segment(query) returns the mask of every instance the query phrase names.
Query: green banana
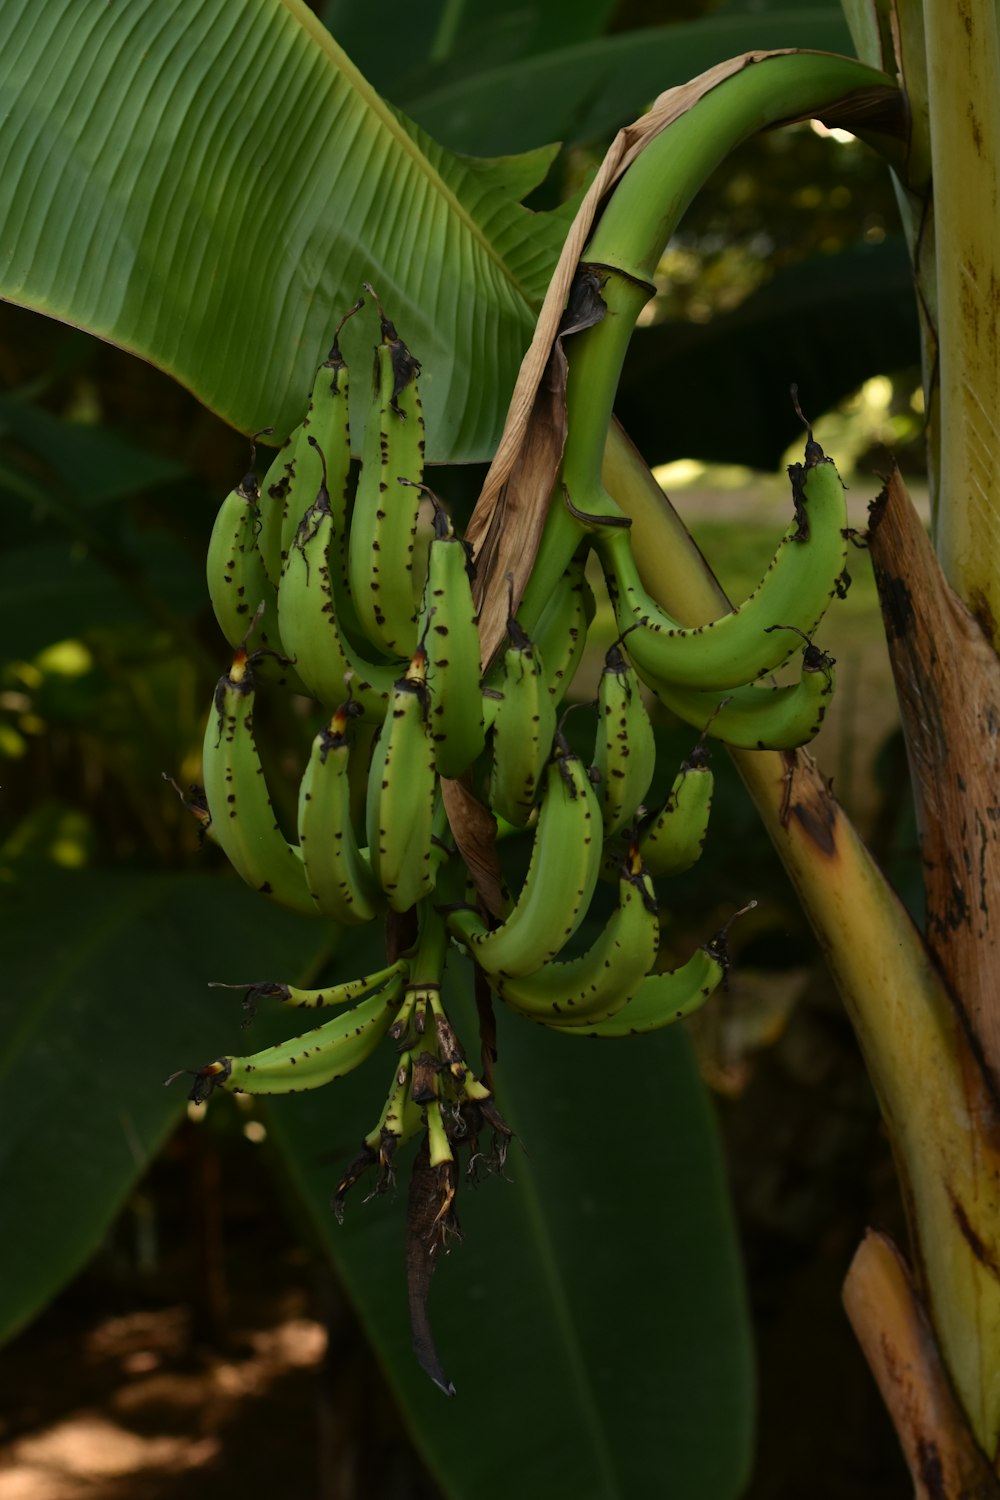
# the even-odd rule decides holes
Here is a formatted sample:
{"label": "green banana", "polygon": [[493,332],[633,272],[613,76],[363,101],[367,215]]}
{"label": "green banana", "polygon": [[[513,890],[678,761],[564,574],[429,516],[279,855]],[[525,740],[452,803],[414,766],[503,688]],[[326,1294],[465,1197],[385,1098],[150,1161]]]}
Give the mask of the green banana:
{"label": "green banana", "polygon": [[399,1146],[419,1132],[423,1124],[421,1109],[411,1098],[412,1052],[406,1051],[401,1056],[378,1122],[364,1139],[364,1146],[378,1162],[383,1172],[390,1174],[395,1153]]}
{"label": "green banana", "polygon": [[331,711],[350,697],[360,704],[366,719],[379,722],[384,715],[401,664],[368,661],[353,649],[342,628],[343,604],[336,555],[344,540],[337,528],[326,482],[321,483],[314,501],[303,516],[284,563],[278,587],[278,610],[282,640],[309,692]]}
{"label": "green banana", "polygon": [[[439,983],[445,955],[446,937],[442,919],[424,907],[421,911],[421,925],[417,943],[406,961],[410,977],[404,1001],[388,1033],[401,1047],[401,1053],[379,1121],[363,1140],[361,1151],[340,1182],[334,1195],[333,1206],[338,1219],[342,1218],[344,1197],[349,1189],[368,1168],[378,1163],[381,1176],[373,1192],[383,1191],[392,1182],[392,1165],[397,1147],[418,1132],[424,1123],[423,1113],[414,1088],[415,1064],[425,1062],[424,1055],[416,1056],[417,1038],[423,1030],[417,1011],[419,1007],[423,1016],[428,1006],[435,1013],[441,1009]],[[427,1068],[421,1067],[421,1076],[426,1080]],[[417,1023],[411,1035],[411,1021]]]}
{"label": "green banana", "polygon": [[212,835],[242,878],[251,886],[291,909],[313,915],[317,909],[308,889],[299,850],[287,842],[275,819],[253,734],[254,674],[245,648],[237,648],[230,671],[218,681],[214,699],[214,712],[209,715],[203,743],[203,779]]}
{"label": "green banana", "polygon": [[613,836],[631,821],[646,795],[655,769],[656,749],[652,726],[644,703],[637,675],[615,642],[608,651],[599,684],[598,705],[599,722],[591,775],[597,784],[605,836]]}
{"label": "green banana", "polygon": [[529,1019],[570,1027],[603,1020],[616,1012],[635,994],[656,961],[659,941],[657,906],[651,882],[633,848],[621,870],[618,906],[598,938],[582,956],[566,961],[545,963],[536,972],[520,978],[498,977],[494,982],[498,995],[512,1010]]}
{"label": "green banana", "polygon": [[714,787],[714,776],[702,753],[697,750],[681,767],[662,808],[640,827],[639,848],[642,859],[650,874],[656,877],[665,877],[684,873],[696,862],[704,846]]}
{"label": "green banana", "polygon": [[410,656],[417,642],[417,625],[413,573],[414,544],[420,500],[419,484],[423,475],[424,425],[417,381],[420,367],[375,299],[380,316],[381,341],[375,352],[375,388],[377,404],[370,409],[362,449],[362,463],[352,515],[347,555],[350,589],[359,620],[370,644],[390,656]]}
{"label": "green banana", "polygon": [[399,1007],[399,998],[404,982],[401,974],[381,990],[311,1031],[247,1056],[222,1056],[196,1072],[190,1098],[196,1102],[204,1101],[217,1087],[250,1094],[282,1094],[320,1087],[345,1075],[367,1059],[387,1033]]}
{"label": "green banana", "polygon": [[434,753],[428,726],[427,652],[419,645],[405,674],[396,681],[383,726],[375,745],[369,776],[366,811],[369,857],[373,873],[394,911],[406,911],[434,889],[438,861],[437,851],[432,845],[437,792]]}
{"label": "green banana", "polygon": [[585,649],[587,632],[596,612],[596,602],[585,572],[585,557],[579,556],[572,560],[553,588],[536,624],[533,635],[536,650],[545,668],[548,689],[556,705],[563,699],[573,680]]}
{"label": "green banana", "polygon": [[[434,1168],[454,1163],[455,1158],[451,1146],[442,1111],[441,1101],[436,1098],[427,1102],[425,1109],[425,1116],[428,1135],[429,1156],[430,1166]],[[442,1205],[442,1212],[447,1213],[454,1196],[454,1185],[443,1194]]]}
{"label": "green banana", "polygon": [[493,812],[510,824],[523,827],[527,823],[541,794],[545,768],[550,756],[557,723],[555,698],[549,691],[545,668],[538,650],[511,613],[508,617],[509,646],[503,657],[499,700],[494,700],[489,801]]}
{"label": "green banana", "polygon": [[796,649],[786,630],[809,637],[824,615],[831,599],[842,590],[846,561],[846,506],[843,485],[832,461],[827,459],[809,431],[804,463],[790,466],[795,515],[757,589],[737,608],[702,626],[685,628],[662,611],[643,589],[626,529],[607,526],[597,541],[625,648],[644,681],[655,691],[663,684],[707,691],[745,685],[778,668]]}
{"label": "green banana", "polygon": [[523,887],[511,912],[499,926],[490,931],[479,915],[467,909],[451,910],[447,916],[449,930],[466,946],[477,965],[490,976],[522,976],[533,973],[557,954],[580,925],[595,889],[601,862],[600,808],[584,767],[561,734],[556,735],[535,831],[531,859]]}
{"label": "green banana", "polygon": [[305,419],[291,438],[290,481],[285,493],[281,529],[281,552],[283,560],[293,544],[303,518],[314,502],[321,485],[326,487],[337,529],[343,531],[346,512],[346,491],[350,468],[350,454],[348,370],[339,347],[340,323],[330,351],[317,371]]}
{"label": "green banana", "polygon": [[677,716],[709,736],[735,748],[789,750],[807,743],[818,733],[834,690],[834,659],[810,644],[804,648],[801,675],[797,682],[780,686],[765,686],[756,682],[727,690],[702,691],[661,681],[651,685],[658,699]]}
{"label": "green banana", "polygon": [[405,979],[408,973],[407,961],[402,959],[368,975],[316,989],[304,989],[284,983],[265,981],[245,985],[214,982],[210,983],[209,988],[235,989],[244,990],[243,1005],[246,1010],[253,1010],[260,999],[275,999],[286,1008],[327,1008],[347,1004],[376,992],[400,976]]}
{"label": "green banana", "polygon": [[421,638],[428,642],[429,721],[437,774],[451,779],[460,776],[478,757],[484,748],[486,732],[480,683],[480,645],[472,587],[470,548],[456,534],[444,505],[426,486],[421,486],[434,506],[434,534],[429,547],[426,581],[420,618]]}
{"label": "green banana", "polygon": [[259,527],[257,535],[257,544],[264,568],[273,589],[277,590],[284,559],[282,549],[282,525],[287,503],[287,497],[295,476],[295,462],[286,457],[293,443],[290,437],[279,450],[264,478],[259,506]]}
{"label": "green banana", "polygon": [[209,593],[216,619],[225,638],[234,649],[245,640],[252,625],[258,647],[283,655],[278,627],[276,591],[267,574],[258,545],[261,516],[260,493],[254,465],[255,448],[252,444],[251,467],[222,503],[213,526],[206,559],[206,573]]}
{"label": "green banana", "polygon": [[566,1035],[611,1038],[620,1038],[643,1034],[662,1029],[694,1013],[708,1000],[725,977],[728,963],[722,941],[714,939],[697,951],[685,964],[670,972],[650,975],[642,981],[632,998],[611,1016],[596,1022],[577,1027],[551,1021],[544,1023]]}
{"label": "green banana", "polygon": [[320,913],[343,925],[357,925],[371,920],[385,910],[384,896],[372,870],[367,851],[359,848],[352,820],[350,770],[352,746],[349,728],[351,718],[363,710],[352,699],[337,708],[328,724],[313,740],[309,761],[299,788],[298,832],[307,884]]}

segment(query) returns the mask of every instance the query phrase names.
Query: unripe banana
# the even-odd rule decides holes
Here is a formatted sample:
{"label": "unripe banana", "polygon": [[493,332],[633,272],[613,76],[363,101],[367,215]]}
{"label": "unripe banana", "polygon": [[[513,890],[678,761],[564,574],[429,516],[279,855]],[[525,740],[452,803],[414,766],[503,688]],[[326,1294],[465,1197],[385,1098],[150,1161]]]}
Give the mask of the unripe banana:
{"label": "unripe banana", "polygon": [[599,874],[601,855],[600,808],[584,767],[562,736],[557,734],[537,822],[531,858],[524,885],[511,912],[500,925],[491,931],[475,912],[455,909],[448,914],[449,929],[468,949],[476,964],[488,975],[518,977],[533,973],[558,954],[578,928],[590,903]]}
{"label": "unripe banana", "polygon": [[412,1077],[412,1053],[407,1051],[401,1054],[379,1121],[364,1139],[364,1145],[386,1174],[390,1173],[395,1154],[399,1146],[419,1132],[423,1124],[421,1109],[412,1099],[410,1089]]}
{"label": "unripe banana", "polygon": [[420,497],[418,486],[423,473],[424,425],[417,381],[420,367],[380,308],[381,342],[375,352],[375,401],[369,413],[363,444],[362,463],[350,528],[348,566],[351,593],[359,621],[370,643],[388,656],[410,656],[417,641],[417,613],[414,600],[413,561]]}
{"label": "unripe banana", "polygon": [[725,690],[701,691],[663,682],[651,684],[658,699],[677,716],[710,737],[737,748],[751,749],[790,750],[810,742],[818,732],[834,692],[834,660],[810,644],[804,648],[801,676],[797,682],[780,686],[766,686],[756,683]]}
{"label": "unripe banana", "polygon": [[693,865],[701,854],[706,836],[714,786],[714,776],[706,761],[697,752],[681,767],[663,807],[641,826],[639,840],[641,857],[650,874],[657,877],[666,877],[683,873]]}
{"label": "unripe banana", "polygon": [[366,815],[369,854],[372,870],[392,909],[403,912],[433,891],[439,857],[432,845],[436,796],[434,751],[428,730],[427,653],[422,646],[417,649],[404,676],[396,682],[382,729],[376,742],[369,775]]}
{"label": "unripe banana", "polygon": [[316,989],[305,989],[279,982],[263,981],[244,985],[225,983],[213,983],[208,987],[243,990],[243,1007],[252,1011],[260,999],[275,999],[286,1008],[329,1008],[351,1003],[366,997],[384,988],[401,975],[405,981],[409,967],[404,959],[368,975]]}
{"label": "unripe banana", "polygon": [[189,1098],[200,1103],[218,1087],[250,1094],[280,1094],[318,1088],[343,1076],[368,1058],[386,1034],[398,1010],[403,980],[399,974],[390,984],[352,1008],[311,1031],[246,1057],[224,1056],[198,1071]]}
{"label": "unripe banana", "polygon": [[579,557],[573,560],[556,584],[533,632],[536,649],[545,668],[548,690],[557,706],[570,688],[585,649],[587,632],[596,612],[596,602],[585,573],[585,558]]}
{"label": "unripe banana", "polygon": [[618,624],[628,653],[644,681],[656,692],[661,685],[706,691],[745,685],[778,668],[795,650],[794,632],[810,637],[824,615],[831,599],[841,590],[846,561],[846,508],[843,485],[832,462],[809,436],[804,464],[790,465],[795,516],[757,589],[736,609],[701,627],[685,628],[659,608],[642,587],[627,531],[617,527],[606,527],[597,544],[603,560]]}
{"label": "unripe banana", "polygon": [[278,627],[276,591],[266,571],[258,545],[261,517],[260,494],[252,457],[250,469],[222,503],[213,527],[206,560],[206,572],[209,594],[217,622],[226,640],[234,649],[242,644],[253,628],[255,647],[275,652],[265,669],[266,675],[285,677],[287,672],[277,668],[283,653]]}
{"label": "unripe banana", "polygon": [[603,1020],[617,1012],[635,994],[655,963],[659,941],[657,906],[652,885],[634,848],[621,869],[618,906],[598,938],[583,955],[568,961],[549,961],[532,974],[519,978],[500,977],[494,982],[499,995],[510,1008],[529,1019],[570,1027]]}
{"label": "unripe banana", "polygon": [[605,836],[611,837],[630,822],[646,795],[655,769],[656,749],[652,726],[643,701],[638,677],[615,642],[607,652],[599,686],[598,703],[599,719],[591,778],[596,780]]}
{"label": "unripe banana", "polygon": [[502,676],[498,679],[500,696],[494,707],[489,803],[497,817],[514,826],[526,826],[540,796],[556,730],[556,705],[554,695],[549,692],[546,671],[539,652],[512,614],[508,618],[508,633],[511,643],[502,660]]}
{"label": "unripe banana", "polygon": [[337,530],[326,484],[321,482],[314,502],[304,515],[286,557],[278,588],[278,610],[283,642],[309,692],[331,711],[350,697],[360,704],[367,719],[377,722],[382,719],[401,665],[366,660],[351,646],[340,624],[345,609],[335,555],[345,539]]}
{"label": "unripe banana", "polygon": [[420,618],[421,637],[428,645],[429,726],[438,776],[458,778],[481,755],[485,742],[485,725],[480,680],[480,643],[472,592],[470,549],[456,534],[446,509],[434,493],[423,487],[434,505],[434,534],[429,547],[427,575]]}
{"label": "unripe banana", "polygon": [[[338,532],[344,531],[347,508],[347,487],[350,469],[349,394],[348,369],[339,346],[339,335],[346,317],[338,327],[329,354],[317,370],[305,418],[292,436],[288,467],[291,471],[285,497],[281,529],[281,552],[284,559],[293,543],[303,517],[314,502],[321,485],[326,487]],[[361,306],[361,302],[345,316],[349,317]]]}
{"label": "unripe banana", "polygon": [[277,590],[284,559],[282,548],[282,525],[287,503],[287,497],[295,475],[295,463],[288,456],[292,446],[292,438],[288,438],[279,451],[263,480],[259,505],[260,522],[257,537],[257,544],[265,570],[273,588]]}
{"label": "unripe banana", "polygon": [[[425,1109],[430,1167],[436,1168],[449,1164],[453,1164],[455,1160],[442,1113],[441,1101],[435,1098],[427,1103]],[[449,1209],[454,1193],[452,1189],[444,1194],[442,1206],[445,1213]]]}
{"label": "unripe banana", "polygon": [[365,850],[359,848],[352,820],[350,770],[352,747],[349,727],[352,716],[362,711],[352,700],[338,707],[327,726],[315,737],[300,788],[298,815],[299,840],[307,883],[319,912],[344,926],[368,922],[385,911],[385,901]]}
{"label": "unripe banana", "polygon": [[245,649],[238,647],[229,673],[219,680],[203,743],[203,778],[212,834],[242,878],[255,889],[271,897],[280,904],[311,915],[317,910],[307,886],[299,849],[288,844],[277,823],[269,796],[253,734],[254,675]]}
{"label": "unripe banana", "polygon": [[685,964],[670,972],[651,975],[644,979],[631,999],[610,1017],[598,1022],[581,1026],[570,1026],[549,1022],[566,1035],[613,1038],[622,1038],[660,1030],[694,1013],[708,1000],[725,977],[727,964],[724,946],[714,938],[710,943],[699,949]]}

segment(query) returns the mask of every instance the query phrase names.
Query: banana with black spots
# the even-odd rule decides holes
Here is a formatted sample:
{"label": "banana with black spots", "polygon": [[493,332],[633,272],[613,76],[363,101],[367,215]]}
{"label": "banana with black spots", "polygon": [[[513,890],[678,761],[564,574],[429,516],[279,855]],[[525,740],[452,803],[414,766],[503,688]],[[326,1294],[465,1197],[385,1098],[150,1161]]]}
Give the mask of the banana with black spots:
{"label": "banana with black spots", "polygon": [[605,836],[610,838],[631,822],[646,795],[655,770],[656,750],[653,729],[643,699],[638,675],[615,642],[608,650],[600,680],[598,696],[598,726],[592,771],[598,790]]}
{"label": "banana with black spots", "polygon": [[315,737],[300,788],[298,808],[298,834],[307,884],[320,913],[345,926],[368,922],[385,911],[385,898],[373,872],[367,851],[359,847],[352,820],[350,768],[353,751],[350,721],[363,710],[351,699],[336,709],[329,723]]}
{"label": "banana with black spots", "polygon": [[347,508],[347,492],[351,459],[349,417],[349,373],[339,345],[339,337],[345,322],[363,306],[363,298],[343,318],[335,331],[330,351],[316,373],[305,418],[292,436],[288,463],[291,471],[284,499],[281,529],[281,552],[284,559],[292,544],[303,517],[315,499],[321,484],[327,488],[338,532],[344,530]]}
{"label": "banana with black spots", "polygon": [[656,877],[667,877],[683,873],[693,866],[701,854],[706,838],[714,788],[714,776],[703,753],[696,751],[680,768],[664,805],[639,827],[639,850],[644,863],[650,874]]}
{"label": "banana with black spots", "polygon": [[369,974],[316,989],[305,989],[276,981],[261,981],[243,985],[239,984],[212,982],[208,987],[243,990],[243,1008],[253,1010],[261,999],[274,999],[287,1008],[331,1008],[348,1004],[366,997],[384,988],[401,976],[405,980],[408,974],[408,964],[404,958]]}
{"label": "banana with black spots", "polygon": [[307,885],[299,849],[288,843],[278,825],[269,796],[253,733],[254,673],[245,646],[237,648],[229,673],[219,678],[203,741],[203,781],[212,835],[238,873],[250,886],[293,910],[315,915],[316,907]]}
{"label": "banana with black spots", "polygon": [[312,1031],[246,1056],[224,1056],[198,1070],[189,1097],[197,1103],[205,1099],[218,1087],[250,1094],[281,1094],[321,1087],[351,1072],[371,1055],[388,1032],[398,1009],[404,979],[400,974],[392,982],[347,1011],[342,1011]]}
{"label": "banana with black spots", "polygon": [[427,651],[419,645],[405,673],[395,682],[384,722],[375,745],[369,775],[366,808],[368,848],[372,871],[393,910],[404,912],[433,891],[440,853],[433,845],[437,791],[434,749],[428,726]]}
{"label": "banana with black spots", "polygon": [[[276,590],[267,574],[258,544],[261,521],[261,497],[254,464],[256,449],[252,444],[251,466],[241,480],[226,497],[217,513],[209,543],[206,562],[206,574],[210,598],[217,622],[227,642],[235,649],[245,641],[251,628],[255,631],[255,648],[272,650],[279,658],[283,655],[278,625]],[[267,676],[284,675],[276,673],[273,658]]]}
{"label": "banana with black spots", "polygon": [[500,998],[514,1011],[529,1019],[570,1027],[604,1020],[617,1012],[636,993],[655,964],[659,942],[657,905],[651,881],[635,848],[631,849],[621,870],[618,906],[600,934],[582,956],[566,961],[548,961],[532,974],[518,978],[502,976],[493,981]]}
{"label": "banana with black spots", "polygon": [[834,659],[809,643],[802,652],[802,667],[798,681],[778,686],[753,683],[729,689],[699,690],[661,681],[651,685],[659,701],[685,722],[709,736],[735,748],[783,750],[795,749],[811,741],[820,729],[835,688]]}
{"label": "banana with black spots", "polygon": [[724,945],[720,939],[714,939],[700,949],[684,964],[672,971],[650,975],[642,981],[632,998],[611,1016],[597,1022],[576,1026],[551,1021],[544,1023],[566,1035],[611,1038],[621,1038],[650,1033],[674,1024],[697,1011],[713,994],[725,977],[728,963]]}
{"label": "banana with black spots", "polygon": [[502,923],[491,931],[478,914],[465,908],[449,911],[447,918],[451,934],[465,945],[474,961],[489,976],[519,977],[533,973],[558,954],[583,920],[595,889],[601,865],[601,811],[585,767],[560,733],[556,736],[537,822],[528,872],[514,906]]}
{"label": "banana with black spots", "polygon": [[585,556],[574,558],[558,581],[541,613],[533,632],[536,649],[545,667],[548,690],[557,706],[562,701],[571,686],[585,649],[588,630],[596,611],[596,602],[585,572]]}
{"label": "banana with black spots", "polygon": [[433,492],[422,486],[434,506],[434,533],[429,546],[427,573],[420,619],[421,637],[427,644],[428,658],[427,681],[429,700],[429,722],[437,774],[455,779],[468,769],[484,750],[486,732],[480,681],[480,645],[472,587],[470,547],[456,534],[446,508]]}
{"label": "banana with black spots", "polygon": [[284,562],[278,588],[278,614],[283,643],[308,691],[331,711],[350,697],[360,704],[366,719],[379,723],[384,715],[402,663],[373,662],[363,657],[351,644],[342,628],[343,608],[342,583],[336,556],[345,539],[337,526],[326,483],[321,483],[314,501],[303,516]]}
{"label": "banana with black spots", "polygon": [[348,574],[352,599],[366,637],[372,646],[390,657],[409,656],[415,648],[418,633],[413,571],[414,549],[420,501],[419,485],[423,477],[424,425],[418,385],[420,366],[379,306],[381,341],[375,352],[375,400],[370,408],[362,448],[362,465],[355,497],[348,544]]}
{"label": "banana with black spots", "polygon": [[521,828],[527,824],[540,797],[557,725],[556,705],[539,650],[512,614],[508,615],[509,646],[502,659],[502,676],[492,673],[500,695],[493,703],[492,756],[488,797],[492,811],[507,823]]}
{"label": "banana with black spots", "polygon": [[778,668],[795,651],[794,633],[810,637],[835,596],[844,591],[847,519],[844,488],[836,469],[809,433],[804,463],[789,466],[795,515],[757,589],[737,608],[699,627],[683,627],[660,608],[643,589],[626,528],[606,527],[597,541],[624,646],[642,678],[655,691],[677,687],[706,691],[747,685]]}

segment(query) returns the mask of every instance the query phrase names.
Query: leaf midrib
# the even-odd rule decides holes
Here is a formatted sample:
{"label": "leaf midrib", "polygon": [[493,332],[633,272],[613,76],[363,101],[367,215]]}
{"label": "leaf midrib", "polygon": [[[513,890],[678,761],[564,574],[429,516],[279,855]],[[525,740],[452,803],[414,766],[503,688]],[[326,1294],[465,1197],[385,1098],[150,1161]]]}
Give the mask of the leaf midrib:
{"label": "leaf midrib", "polygon": [[601,1474],[603,1487],[600,1493],[608,1500],[625,1500],[608,1443],[601,1405],[591,1381],[560,1271],[552,1239],[526,1155],[526,1170],[519,1179],[515,1179],[533,1235],[533,1242],[544,1281],[548,1288],[556,1323],[565,1341],[568,1358]]}

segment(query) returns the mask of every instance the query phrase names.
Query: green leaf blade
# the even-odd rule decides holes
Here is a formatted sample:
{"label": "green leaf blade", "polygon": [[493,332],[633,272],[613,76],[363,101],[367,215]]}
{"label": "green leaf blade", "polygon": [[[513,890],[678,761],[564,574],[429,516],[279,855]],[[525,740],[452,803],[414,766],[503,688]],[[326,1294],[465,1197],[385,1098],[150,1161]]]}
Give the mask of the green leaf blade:
{"label": "green leaf blade", "polygon": [[[364,1203],[363,1183],[348,1200],[344,1225],[335,1223],[328,1204],[337,1177],[375,1117],[391,1071],[391,1053],[327,1090],[270,1103],[268,1132],[365,1324],[431,1469],[449,1496],[505,1500],[514,1485],[524,1500],[571,1494],[581,1500],[622,1500],[639,1493],[668,1493],[672,1500],[734,1500],[743,1492],[751,1461],[754,1396],[747,1311],[715,1124],[685,1037],[677,1031],[619,1044],[566,1039],[516,1021],[500,1014],[500,1106],[518,1132],[504,1175],[458,1193],[463,1242],[438,1265],[428,1304],[439,1355],[458,1395],[448,1403],[417,1366],[410,1344],[404,1277],[404,1210],[411,1146],[398,1162],[399,1197]],[[476,1024],[457,997],[450,1008],[469,1044]],[[503,1463],[497,1463],[498,1426],[502,1419]]]}
{"label": "green leaf blade", "polygon": [[[17,0],[0,0],[0,34],[8,37],[0,100],[7,118],[9,165],[0,184],[0,212],[9,231],[0,271],[0,294],[124,346],[171,373],[234,425],[248,431],[271,425],[279,438],[301,420],[311,379],[341,316],[369,279],[429,375],[425,401],[431,459],[475,459],[488,455],[564,229],[561,219],[529,215],[510,194],[519,174],[509,164],[466,161],[437,146],[379,99],[298,0],[223,0],[209,8],[193,0],[137,0],[122,10],[85,0],[49,6],[46,27],[33,26]],[[377,326],[370,316],[354,321],[345,338],[345,353],[365,370]],[[363,425],[364,401],[354,402],[356,439]]]}

